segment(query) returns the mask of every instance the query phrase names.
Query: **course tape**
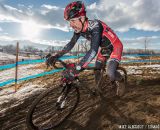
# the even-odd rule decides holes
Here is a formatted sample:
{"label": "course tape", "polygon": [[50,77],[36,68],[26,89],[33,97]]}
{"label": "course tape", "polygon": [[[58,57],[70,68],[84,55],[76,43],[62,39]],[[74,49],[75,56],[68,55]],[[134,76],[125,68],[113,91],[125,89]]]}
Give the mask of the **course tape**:
{"label": "course tape", "polygon": [[126,60],[122,61],[120,62],[122,63],[149,63],[147,62],[156,63],[160,63],[160,60],[150,60],[146,59],[148,60],[128,60],[124,61]]}
{"label": "course tape", "polygon": [[[47,72],[45,72],[38,74],[34,75],[25,77],[17,80],[19,83],[19,81],[23,81],[36,78],[39,77],[41,77],[49,74],[53,74],[62,70],[64,69],[55,69]],[[28,64],[32,64],[44,62],[46,60],[44,59],[40,60],[36,60],[36,63],[35,60],[30,60],[23,62],[22,61],[18,62],[18,65]],[[9,80],[8,80],[4,82],[0,82],[0,87],[2,87],[9,84],[14,83],[16,79],[11,79]],[[63,60],[72,59],[79,57],[77,56],[64,56],[59,59]],[[12,68],[16,66],[16,64],[8,64],[11,65],[6,67],[11,67]],[[3,67],[6,69],[5,67],[7,66]]]}
{"label": "course tape", "polygon": [[[17,64],[20,65],[33,64],[41,63],[45,62],[46,59],[40,59],[38,60],[31,60],[19,61]],[[16,65],[16,63],[12,64],[9,64],[1,66],[0,65],[0,70],[11,69],[9,68],[14,68]],[[64,57],[59,58],[63,60],[70,59],[78,58],[78,56],[62,56]]]}
{"label": "course tape", "polygon": [[[17,80],[18,82],[27,80],[32,79],[39,77],[45,76],[46,75],[53,74],[57,72],[59,72],[65,69],[55,69],[47,72],[45,72],[38,74],[34,75],[25,77]],[[147,63],[149,62],[160,63],[160,60],[129,60],[125,61],[121,61],[121,64],[132,63],[144,63],[148,62]],[[35,62],[32,60],[27,61],[23,62],[18,62],[19,65],[25,64],[40,63],[45,61],[45,59],[41,60],[38,60]],[[1,82],[0,85],[0,87],[3,87],[4,86],[15,82],[15,79],[11,79],[4,82]],[[79,56],[65,56],[59,59],[62,59],[60,60],[71,59],[76,58]],[[94,64],[89,64],[89,66],[94,66]],[[15,68],[15,63],[14,66]]]}
{"label": "course tape", "polygon": [[[21,78],[17,80],[18,82],[27,80],[36,78],[41,77],[46,75],[53,74],[57,72],[59,72],[65,69],[55,69],[47,72],[45,72],[38,74],[34,75],[25,77],[23,78]],[[4,82],[2,82],[0,83],[0,87],[10,84],[15,82],[15,79],[11,79],[9,80],[8,80]]]}
{"label": "course tape", "polygon": [[[38,60],[30,60],[20,61],[17,63],[18,65],[33,64],[41,63],[45,62],[46,59],[40,59]],[[153,55],[147,54],[148,55],[144,54],[126,54],[128,55],[123,55],[123,57],[133,57],[131,56],[136,57],[142,57],[145,56],[143,57],[150,56],[160,56],[160,54],[151,54]],[[0,70],[3,70],[13,68],[16,66],[16,63],[12,64],[9,64],[0,66]],[[72,59],[80,57],[82,57],[86,54],[82,54],[78,56],[69,56],[65,55],[59,59],[65,59],[63,60],[68,59]],[[129,62],[131,62],[130,59]]]}
{"label": "course tape", "polygon": [[150,56],[148,57],[155,56],[160,56],[160,54],[126,54],[122,56],[129,56],[133,57],[131,56],[136,57],[145,57]]}

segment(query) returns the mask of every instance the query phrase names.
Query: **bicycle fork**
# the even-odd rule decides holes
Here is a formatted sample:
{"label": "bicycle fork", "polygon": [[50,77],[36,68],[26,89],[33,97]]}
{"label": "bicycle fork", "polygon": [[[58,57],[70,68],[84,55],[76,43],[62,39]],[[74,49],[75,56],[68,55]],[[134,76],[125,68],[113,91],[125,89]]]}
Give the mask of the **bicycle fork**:
{"label": "bicycle fork", "polygon": [[67,96],[69,92],[71,87],[69,85],[65,85],[62,90],[60,95],[57,99],[56,105],[58,110],[59,108],[60,110],[64,108],[66,104]]}

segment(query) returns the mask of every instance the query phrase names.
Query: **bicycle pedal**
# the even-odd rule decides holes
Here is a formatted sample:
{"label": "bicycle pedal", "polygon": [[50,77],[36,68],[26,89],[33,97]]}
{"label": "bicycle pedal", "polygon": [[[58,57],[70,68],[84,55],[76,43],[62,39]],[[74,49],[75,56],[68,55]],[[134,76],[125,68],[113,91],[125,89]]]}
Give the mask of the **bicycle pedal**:
{"label": "bicycle pedal", "polygon": [[98,94],[96,89],[94,89],[93,91],[92,89],[92,94],[93,96],[97,96]]}

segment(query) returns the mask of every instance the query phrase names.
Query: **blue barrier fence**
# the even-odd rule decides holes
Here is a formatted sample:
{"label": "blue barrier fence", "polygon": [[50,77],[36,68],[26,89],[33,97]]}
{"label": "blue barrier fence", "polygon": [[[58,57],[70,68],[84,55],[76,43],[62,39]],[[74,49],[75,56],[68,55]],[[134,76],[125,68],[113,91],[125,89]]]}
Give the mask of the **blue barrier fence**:
{"label": "blue barrier fence", "polygon": [[[34,75],[25,77],[17,80],[18,82],[27,80],[32,79],[43,76],[56,73],[57,72],[59,72],[63,70],[64,69],[55,69],[47,72],[45,72],[38,74]],[[122,64],[129,63],[146,63],[151,62],[160,63],[160,60],[129,60],[125,61],[121,61]],[[45,61],[45,59],[41,59],[43,60],[30,60],[22,61],[18,62],[18,65],[31,64],[41,63]],[[3,87],[4,86],[15,82],[15,79],[11,79],[4,82],[1,82],[0,85],[0,87]],[[0,66],[0,70],[2,70],[12,68],[16,66],[16,64],[7,64],[9,65]],[[80,56],[63,56],[63,57],[59,59],[63,60],[70,59],[78,58]],[[94,66],[94,64],[89,64],[89,66]]]}

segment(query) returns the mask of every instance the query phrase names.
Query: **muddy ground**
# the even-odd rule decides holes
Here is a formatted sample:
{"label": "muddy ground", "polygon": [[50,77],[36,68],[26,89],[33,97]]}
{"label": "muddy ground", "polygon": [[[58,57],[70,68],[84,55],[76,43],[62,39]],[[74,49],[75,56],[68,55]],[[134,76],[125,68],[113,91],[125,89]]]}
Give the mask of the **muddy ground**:
{"label": "muddy ground", "polygon": [[[81,95],[80,102],[74,113],[71,116],[61,127],[57,128],[59,130],[116,130],[120,130],[120,126],[125,125],[136,125],[146,125],[144,130],[148,128],[150,124],[160,125],[160,76],[153,76],[145,78],[137,76],[130,75],[128,78],[127,93],[121,98],[107,98],[101,101],[99,97],[93,98],[91,96],[87,96],[88,94],[81,89],[80,90]],[[0,130],[27,130],[25,120],[28,109],[37,95],[33,96],[28,97],[24,102],[19,105],[7,110],[4,115],[0,115]],[[53,79],[55,75],[47,76],[43,78],[38,78],[43,82],[48,82]],[[93,87],[93,80],[89,80],[85,85]],[[86,79],[85,76],[87,74],[82,74],[80,77]],[[157,130],[156,128],[153,130]],[[33,80],[30,81],[34,82]],[[128,129],[130,128],[125,128]]]}

